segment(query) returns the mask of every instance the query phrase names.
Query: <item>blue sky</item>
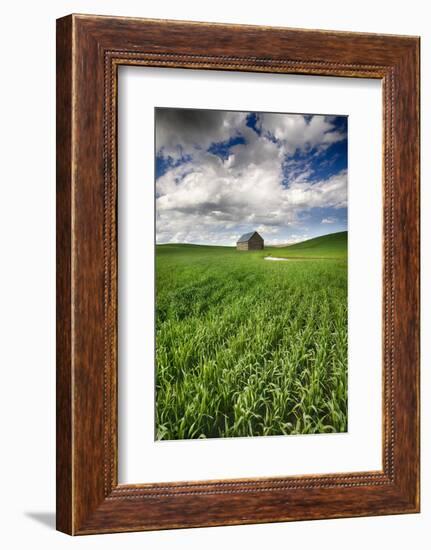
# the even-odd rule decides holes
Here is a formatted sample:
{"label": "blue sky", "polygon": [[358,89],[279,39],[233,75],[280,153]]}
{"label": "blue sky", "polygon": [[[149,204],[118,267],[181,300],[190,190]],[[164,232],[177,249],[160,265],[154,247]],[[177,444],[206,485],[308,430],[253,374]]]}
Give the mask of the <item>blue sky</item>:
{"label": "blue sky", "polygon": [[155,112],[156,134],[156,243],[178,242],[219,245],[233,245],[241,234],[255,230],[259,231],[267,244],[286,244],[347,229],[347,117],[341,116],[157,108]]}

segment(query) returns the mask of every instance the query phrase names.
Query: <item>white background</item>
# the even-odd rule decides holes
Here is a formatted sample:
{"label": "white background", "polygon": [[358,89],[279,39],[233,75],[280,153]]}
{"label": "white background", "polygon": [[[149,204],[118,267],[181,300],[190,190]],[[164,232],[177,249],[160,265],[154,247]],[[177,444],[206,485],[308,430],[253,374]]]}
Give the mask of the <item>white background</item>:
{"label": "white background", "polygon": [[[125,483],[297,475],[301,474],[382,470],[381,401],[381,368],[382,192],[382,89],[380,80],[340,79],[292,75],[274,75],[134,67],[121,67],[119,74],[119,387],[119,481]],[[154,106],[236,109],[250,111],[283,110],[300,113],[348,114],[348,166],[349,292],[348,433],[295,436],[237,438],[178,441],[154,441],[154,198]],[[363,395],[368,395],[365,408]],[[366,211],[367,223],[362,219]]]}
{"label": "white background", "polygon": [[424,549],[429,547],[429,527],[431,523],[430,375],[431,339],[424,337],[422,346],[423,434],[422,515],[338,520],[85,537],[73,539],[54,531],[54,503],[55,321],[54,294],[55,236],[55,18],[71,12],[96,13],[345,30],[413,34],[422,35],[422,149],[423,153],[422,180],[422,243],[423,335],[431,332],[431,215],[430,165],[426,156],[431,148],[431,116],[429,100],[431,96],[431,35],[427,3],[419,0],[378,2],[367,0],[356,2],[311,0],[301,3],[284,3],[273,0],[257,3],[222,0],[209,4],[198,0],[143,2],[129,0],[26,2],[17,0],[3,5],[0,38],[2,42],[2,79],[0,108],[1,136],[1,185],[0,220],[1,250],[0,293],[2,390],[0,400],[1,435],[1,544],[7,549],[31,547],[48,549],[79,548],[176,548],[193,549],[226,547],[267,548],[290,547],[336,549],[375,547]]}

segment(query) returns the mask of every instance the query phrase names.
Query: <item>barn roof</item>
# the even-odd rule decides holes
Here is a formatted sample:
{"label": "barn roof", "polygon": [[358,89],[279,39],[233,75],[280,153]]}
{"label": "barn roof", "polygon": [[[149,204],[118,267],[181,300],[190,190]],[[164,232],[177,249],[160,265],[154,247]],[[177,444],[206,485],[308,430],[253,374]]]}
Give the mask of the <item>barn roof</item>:
{"label": "barn roof", "polygon": [[248,242],[255,233],[258,233],[255,231],[253,231],[242,235],[238,240],[237,243]]}

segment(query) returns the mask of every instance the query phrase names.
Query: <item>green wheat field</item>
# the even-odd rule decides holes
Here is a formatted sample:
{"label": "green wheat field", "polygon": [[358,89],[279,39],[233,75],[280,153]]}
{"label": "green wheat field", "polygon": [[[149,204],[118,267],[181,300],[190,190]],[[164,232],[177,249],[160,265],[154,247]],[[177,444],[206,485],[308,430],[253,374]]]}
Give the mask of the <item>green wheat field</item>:
{"label": "green wheat field", "polygon": [[[178,244],[156,245],[156,439],[162,440],[327,433],[347,431],[347,232],[328,235],[281,248],[268,246],[263,251],[239,252],[235,248]],[[292,261],[264,261],[267,256],[292,258]]]}

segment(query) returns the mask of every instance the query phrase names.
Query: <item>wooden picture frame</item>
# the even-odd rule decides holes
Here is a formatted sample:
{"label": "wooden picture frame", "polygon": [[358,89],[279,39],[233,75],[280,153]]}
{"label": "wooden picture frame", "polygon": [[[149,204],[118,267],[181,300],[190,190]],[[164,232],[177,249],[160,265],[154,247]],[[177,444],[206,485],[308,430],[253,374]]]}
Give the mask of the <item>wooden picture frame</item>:
{"label": "wooden picture frame", "polygon": [[[72,535],[97,533],[407,513],[419,512],[419,38],[415,37],[124,18],[72,15],[57,20],[57,529]],[[118,485],[117,468],[117,253],[116,226],[117,166],[116,112],[117,67],[124,64],[157,67],[171,67],[381,79],[383,85],[384,169],[383,336],[383,471],[198,482]]]}

